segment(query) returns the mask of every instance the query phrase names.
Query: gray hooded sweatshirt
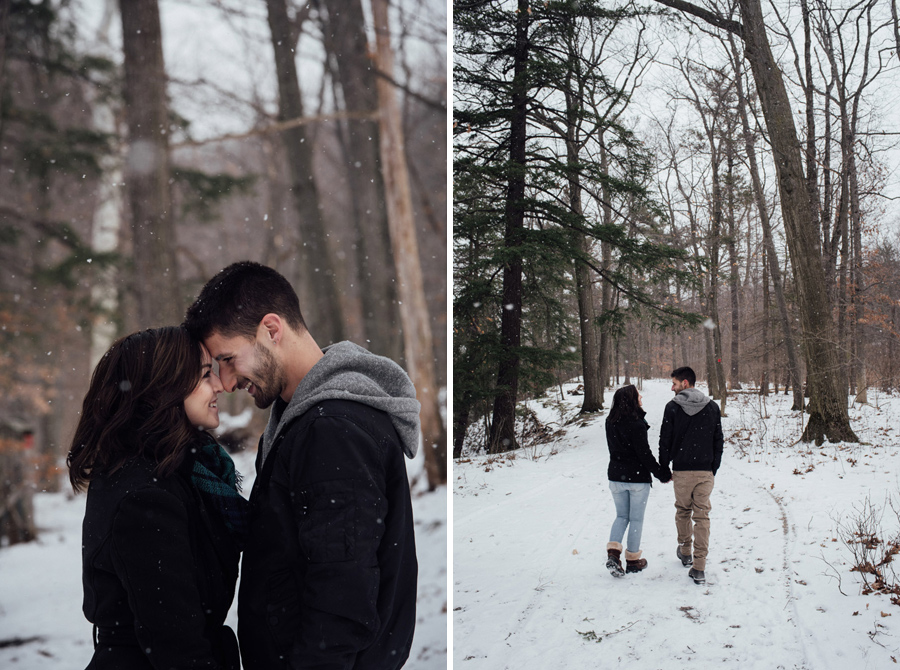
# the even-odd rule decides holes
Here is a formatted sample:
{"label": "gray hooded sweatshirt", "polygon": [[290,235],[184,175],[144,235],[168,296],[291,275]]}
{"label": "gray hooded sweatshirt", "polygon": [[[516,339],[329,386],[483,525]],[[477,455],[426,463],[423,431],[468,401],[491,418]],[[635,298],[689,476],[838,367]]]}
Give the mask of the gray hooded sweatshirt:
{"label": "gray hooded sweatshirt", "polygon": [[305,376],[298,385],[289,403],[285,404],[279,398],[274,405],[263,437],[262,458],[264,462],[276,439],[293,419],[300,416],[321,401],[332,399],[341,399],[359,402],[388,413],[401,441],[405,455],[412,459],[418,450],[420,427],[419,414],[420,404],[416,399],[416,390],[406,372],[391,359],[376,355],[348,340],[323,348],[324,355]]}
{"label": "gray hooded sweatshirt", "polygon": [[693,416],[700,412],[710,401],[711,399],[694,387],[689,387],[676,394],[673,400],[677,404],[683,409],[688,416]]}

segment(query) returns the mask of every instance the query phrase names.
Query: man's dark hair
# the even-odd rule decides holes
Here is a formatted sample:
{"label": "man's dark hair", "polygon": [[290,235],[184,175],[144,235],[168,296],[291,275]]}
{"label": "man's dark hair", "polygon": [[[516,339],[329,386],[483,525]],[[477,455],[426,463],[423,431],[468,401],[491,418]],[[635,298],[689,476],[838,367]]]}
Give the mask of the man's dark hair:
{"label": "man's dark hair", "polygon": [[673,370],[670,376],[674,379],[681,381],[687,380],[692,387],[695,386],[696,380],[696,375],[692,368],[685,366]]}
{"label": "man's dark hair", "polygon": [[277,314],[285,320],[290,327],[297,331],[306,330],[306,325],[301,314],[298,297],[291,285],[282,275],[273,269],[251,261],[240,261],[227,266],[206,283],[193,305],[187,310],[184,325],[195,338],[202,340],[215,333],[228,337],[241,336],[254,339],[261,319],[268,313]]}

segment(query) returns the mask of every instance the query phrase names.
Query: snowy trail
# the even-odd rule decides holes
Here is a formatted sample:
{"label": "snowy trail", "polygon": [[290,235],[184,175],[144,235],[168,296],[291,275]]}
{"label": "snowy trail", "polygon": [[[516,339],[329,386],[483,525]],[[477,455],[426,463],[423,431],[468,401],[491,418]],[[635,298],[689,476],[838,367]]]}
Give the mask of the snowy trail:
{"label": "snowy trail", "polygon": [[[798,622],[791,580],[784,570],[795,536],[789,510],[764,485],[726,453],[713,496],[711,543],[706,586],[695,586],[675,557],[674,499],[671,485],[654,484],[645,518],[642,547],[650,566],[642,573],[614,580],[605,569],[605,548],[614,511],[605,473],[608,460],[602,416],[585,427],[569,427],[564,450],[536,461],[525,458],[477,459],[454,467],[454,666],[471,670],[511,668],[615,667],[636,662],[651,668],[672,667],[673,662],[694,667],[811,668]],[[643,392],[654,452],[662,409],[672,395],[665,382],[646,382]]]}

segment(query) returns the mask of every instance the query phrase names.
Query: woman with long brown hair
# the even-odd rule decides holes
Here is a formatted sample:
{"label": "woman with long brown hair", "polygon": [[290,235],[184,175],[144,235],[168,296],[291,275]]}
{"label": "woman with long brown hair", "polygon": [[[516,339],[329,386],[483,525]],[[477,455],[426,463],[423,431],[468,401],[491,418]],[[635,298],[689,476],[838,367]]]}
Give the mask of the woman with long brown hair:
{"label": "woman with long brown hair", "polygon": [[209,353],[181,327],[167,327],[136,332],[115,342],[95,368],[67,461],[74,491],[87,490],[82,549],[85,617],[94,624],[94,653],[89,670],[120,668],[240,668],[239,652],[233,631],[223,624],[234,595],[239,557],[247,522],[247,503],[240,495],[233,461],[207,431],[219,426],[217,396],[224,389],[213,369]]}
{"label": "woman with long brown hair", "polygon": [[[635,386],[627,385],[617,390],[614,395],[611,409],[606,421],[606,435],[610,458],[608,469],[609,484],[616,510],[616,517],[611,528],[607,549],[608,555],[607,568],[614,577],[620,577],[627,573],[639,572],[647,567],[647,560],[643,559],[640,547],[644,514],[652,483],[651,474],[664,483],[671,480],[671,473],[668,468],[660,465],[652,454],[648,440],[649,425],[644,418],[646,414],[642,407],[641,396]],[[628,534],[625,548],[626,568],[622,569],[621,556],[627,528]]]}

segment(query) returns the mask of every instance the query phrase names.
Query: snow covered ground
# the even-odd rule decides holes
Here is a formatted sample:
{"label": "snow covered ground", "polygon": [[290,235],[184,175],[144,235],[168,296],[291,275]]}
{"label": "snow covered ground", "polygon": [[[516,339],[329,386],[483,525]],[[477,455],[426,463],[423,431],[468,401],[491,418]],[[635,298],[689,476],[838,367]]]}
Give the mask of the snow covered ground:
{"label": "snow covered ground", "polygon": [[[858,518],[867,498],[882,513],[874,515],[887,535],[896,535],[900,522],[885,501],[900,500],[900,398],[869,391],[870,405],[851,407],[851,419],[861,444],[800,445],[801,418],[790,410],[791,397],[742,393],[729,398],[724,419],[725,452],[712,497],[710,552],[704,586],[696,586],[675,556],[674,498],[671,485],[654,483],[645,518],[642,548],[650,564],[645,571],[614,580],[605,569],[605,548],[615,512],[606,475],[608,460],[603,415],[583,423],[564,425],[566,435],[550,443],[504,456],[458,459],[453,470],[453,668],[471,670],[640,667],[649,670],[679,667],[761,669],[856,670],[894,667],[900,659],[900,609],[884,594],[863,595],[861,574],[849,571],[854,562],[840,531]],[[655,454],[663,407],[672,397],[669,380],[644,381],[642,393]],[[542,421],[559,423],[576,415],[582,398],[567,395],[561,411],[557,397],[530,403]]]}
{"label": "snow covered ground", "polygon": [[[80,536],[85,497],[65,493],[39,494],[35,497],[36,518],[40,531],[39,541],[0,549],[0,667],[4,670],[80,670],[86,666],[92,656],[91,627],[82,615]],[[412,669],[435,670],[447,666],[447,595],[447,493],[445,487],[429,493],[417,489],[412,493],[419,569],[418,622],[408,667]],[[236,456],[237,467],[245,476],[245,492],[249,492],[253,478],[253,452]],[[233,606],[228,624],[236,626],[236,612]],[[421,468],[421,464],[413,462],[409,469]]]}

